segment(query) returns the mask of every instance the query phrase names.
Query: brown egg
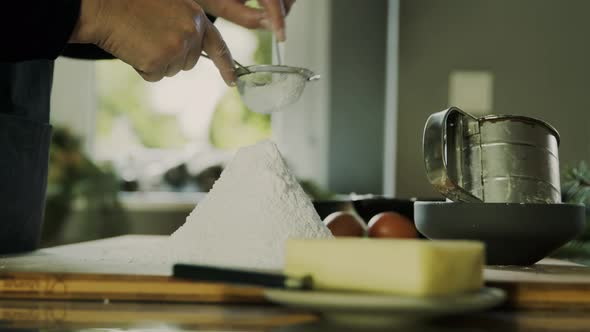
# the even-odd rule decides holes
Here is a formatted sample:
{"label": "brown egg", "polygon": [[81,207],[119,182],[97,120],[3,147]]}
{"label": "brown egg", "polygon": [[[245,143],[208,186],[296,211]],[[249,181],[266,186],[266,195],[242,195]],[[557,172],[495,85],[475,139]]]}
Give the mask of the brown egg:
{"label": "brown egg", "polygon": [[358,218],[354,215],[348,212],[340,212],[335,212],[329,215],[324,219],[324,223],[330,230],[334,236],[339,237],[363,237],[366,231],[364,223]]}
{"label": "brown egg", "polygon": [[382,212],[372,217],[368,225],[369,228],[368,233],[369,237],[378,238],[418,238],[418,233],[412,221],[406,217],[396,212]]}

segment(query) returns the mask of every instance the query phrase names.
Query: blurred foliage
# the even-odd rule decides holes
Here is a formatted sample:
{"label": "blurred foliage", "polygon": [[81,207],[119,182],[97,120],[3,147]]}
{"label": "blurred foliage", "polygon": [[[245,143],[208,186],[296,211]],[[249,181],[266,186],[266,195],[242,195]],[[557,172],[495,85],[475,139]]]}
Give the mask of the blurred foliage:
{"label": "blurred foliage", "polygon": [[590,264],[590,224],[588,221],[590,217],[590,169],[585,161],[581,161],[574,167],[567,168],[562,177],[562,201],[569,203],[584,204],[586,207],[586,215],[587,217],[585,231],[576,239],[567,244],[555,252],[552,256],[579,262],[587,265]]}
{"label": "blurred foliage", "polygon": [[130,66],[120,61],[98,61],[97,65],[99,110],[97,117],[98,136],[107,136],[111,133],[115,120],[120,117],[124,117],[128,119],[133,129],[134,133],[145,147],[152,148],[175,148],[186,144],[187,140],[182,134],[178,121],[175,115],[155,113],[148,99],[146,84]]}
{"label": "blurred foliage", "polygon": [[194,175],[189,173],[187,165],[183,163],[166,171],[163,178],[164,182],[170,186],[175,191],[186,191],[187,186],[188,187],[195,189],[200,192],[209,192],[216,181],[220,176],[223,170],[223,165],[214,165],[207,167]]}
{"label": "blurred foliage", "polygon": [[207,168],[202,171],[195,176],[194,180],[202,192],[209,192],[212,188],[214,184],[221,175],[223,171],[223,165],[215,165]]}
{"label": "blurred foliage", "polygon": [[211,144],[216,147],[222,149],[231,149],[253,144],[263,139],[271,137],[271,128],[270,115],[256,113],[249,110],[241,100],[236,87],[228,90],[219,102],[213,115],[210,126],[209,135]]}
{"label": "blurred foliage", "polygon": [[262,8],[258,1],[256,0],[246,0],[245,2],[246,6],[248,6],[254,8],[258,8],[258,9]]}
{"label": "blurred foliage", "polygon": [[590,203],[590,169],[585,161],[581,161],[577,166],[567,169],[562,180],[562,195],[568,202],[582,204],[586,204]]}
{"label": "blurred foliage", "polygon": [[[111,134],[115,121],[122,117],[128,119],[134,133],[145,147],[152,148],[176,148],[186,144],[187,140],[182,133],[176,115],[156,113],[148,100],[146,84],[131,67],[120,61],[107,61],[97,63],[99,111],[97,118],[97,135],[102,136],[107,136]],[[270,123],[270,115],[262,115],[251,111],[243,104],[236,88],[229,89],[219,101],[214,112],[209,129],[210,144],[218,148],[229,149],[252,144],[262,139],[269,138],[271,134]],[[258,44],[253,55],[255,64],[267,64],[272,62],[272,32],[261,30],[251,31],[256,34]],[[256,1],[249,1],[248,4],[254,7],[259,7]]]}
{"label": "blurred foliage", "polygon": [[[93,217],[102,227],[113,231],[124,232],[123,225],[124,214],[118,200],[118,194],[119,188],[118,179],[110,169],[99,167],[83,154],[80,142],[68,129],[54,127],[50,150],[49,167],[45,217],[42,235],[43,245],[50,245],[59,240],[59,236],[64,229],[67,218],[72,210],[75,201],[83,203],[85,212],[89,214],[83,219],[91,225]],[[97,236],[103,235],[95,232]]]}
{"label": "blurred foliage", "polygon": [[254,60],[255,64],[272,64],[272,34],[270,31],[262,30],[257,30],[256,32],[258,43],[258,45],[254,54]]}
{"label": "blurred foliage", "polygon": [[[188,143],[180,128],[176,115],[162,114],[155,111],[148,97],[149,87],[130,66],[120,61],[97,62],[99,111],[97,115],[97,133],[99,137],[110,136],[117,121],[123,118],[127,120],[134,134],[143,146],[150,148],[177,148]],[[209,143],[220,149],[232,149],[251,144],[271,137],[271,115],[255,113],[248,109],[242,101],[236,88],[228,88],[216,104],[208,129]],[[188,182],[194,182],[199,188],[208,189],[219,170],[214,166],[209,170],[211,174],[200,175],[195,178],[189,177],[184,165],[179,165],[166,172],[162,180],[174,189],[183,188]],[[272,33],[264,30],[250,30],[256,37],[257,44],[252,56],[254,64],[267,64],[272,62]],[[260,9],[258,1],[247,1],[247,5]],[[316,188],[315,193],[321,192]]]}
{"label": "blurred foliage", "polygon": [[319,201],[330,200],[334,198],[335,194],[329,191],[324,189],[319,185],[315,182],[310,180],[298,180],[303,189],[310,198],[314,201]]}
{"label": "blurred foliage", "polygon": [[[271,134],[271,119],[269,114],[261,114],[251,111],[242,101],[236,87],[228,90],[218,103],[212,118],[209,130],[210,143],[214,146],[221,149],[231,149],[253,144],[264,139],[270,138]],[[272,55],[271,37],[271,33],[266,31],[255,31],[257,37],[258,43],[254,56],[255,64],[261,64],[270,63]]]}

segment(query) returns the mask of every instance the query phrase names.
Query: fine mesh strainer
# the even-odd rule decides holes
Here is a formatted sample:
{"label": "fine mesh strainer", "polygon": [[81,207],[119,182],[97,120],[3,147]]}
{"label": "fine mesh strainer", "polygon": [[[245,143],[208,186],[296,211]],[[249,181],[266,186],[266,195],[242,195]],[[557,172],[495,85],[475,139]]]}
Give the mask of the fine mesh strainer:
{"label": "fine mesh strainer", "polygon": [[[255,65],[246,67],[234,60],[236,65],[237,83],[238,90],[246,106],[253,111],[260,113],[270,113],[278,110],[297,101],[302,94],[306,83],[320,79],[320,75],[317,75],[310,70],[303,68],[279,65]],[[201,56],[210,59],[207,54],[201,52]]]}
{"label": "fine mesh strainer", "polygon": [[287,66],[269,65],[253,65],[255,66],[242,67],[236,68],[238,90],[244,103],[252,110],[259,113],[270,113],[278,110],[297,101],[301,95],[307,82],[318,80],[320,76],[307,69]]}

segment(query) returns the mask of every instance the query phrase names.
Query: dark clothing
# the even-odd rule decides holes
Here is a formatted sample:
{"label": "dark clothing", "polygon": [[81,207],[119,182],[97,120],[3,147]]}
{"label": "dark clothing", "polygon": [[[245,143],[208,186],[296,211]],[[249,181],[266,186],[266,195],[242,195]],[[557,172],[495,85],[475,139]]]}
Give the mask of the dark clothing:
{"label": "dark clothing", "polygon": [[110,59],[114,58],[111,54],[105,51],[94,45],[88,44],[68,44],[64,49],[62,53],[63,56],[74,58],[91,60]]}
{"label": "dark clothing", "polygon": [[80,5],[80,0],[29,0],[27,1],[11,1],[10,6],[0,11],[0,34],[3,46],[0,55],[0,61],[20,61],[44,59],[52,60],[58,57],[62,52],[67,43],[79,17]]}
{"label": "dark clothing", "polygon": [[[49,123],[49,109],[54,60],[60,55],[86,59],[103,59],[114,58],[110,54],[93,45],[68,45],[67,43],[79,17],[80,7],[80,0],[30,0],[26,1],[11,1],[10,8],[0,11],[0,37],[3,46],[0,52],[0,254],[33,250],[37,248],[43,219],[51,127]],[[216,19],[210,16],[212,22]]]}
{"label": "dark clothing", "polygon": [[51,128],[49,124],[12,116],[0,114],[0,151],[1,155],[0,166],[0,253],[7,253],[31,250],[37,248],[41,229],[45,200],[45,195]]}
{"label": "dark clothing", "polygon": [[0,35],[3,45],[0,55],[0,253],[6,253],[31,250],[38,246],[44,208],[51,126],[49,124],[49,111],[51,87],[53,72],[53,60],[63,52],[79,16],[80,0],[31,0],[11,2],[10,10],[0,11]]}

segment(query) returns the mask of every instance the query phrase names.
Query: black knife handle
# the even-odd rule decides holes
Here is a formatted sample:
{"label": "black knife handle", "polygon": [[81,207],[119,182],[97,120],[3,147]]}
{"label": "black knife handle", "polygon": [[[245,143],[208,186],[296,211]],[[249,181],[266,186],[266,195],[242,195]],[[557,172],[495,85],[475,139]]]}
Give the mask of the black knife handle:
{"label": "black knife handle", "polygon": [[196,281],[219,282],[275,288],[300,289],[311,289],[311,279],[309,276],[302,278],[296,278],[290,277],[280,274],[250,271],[237,269],[179,263],[173,266],[173,276],[178,278]]}

